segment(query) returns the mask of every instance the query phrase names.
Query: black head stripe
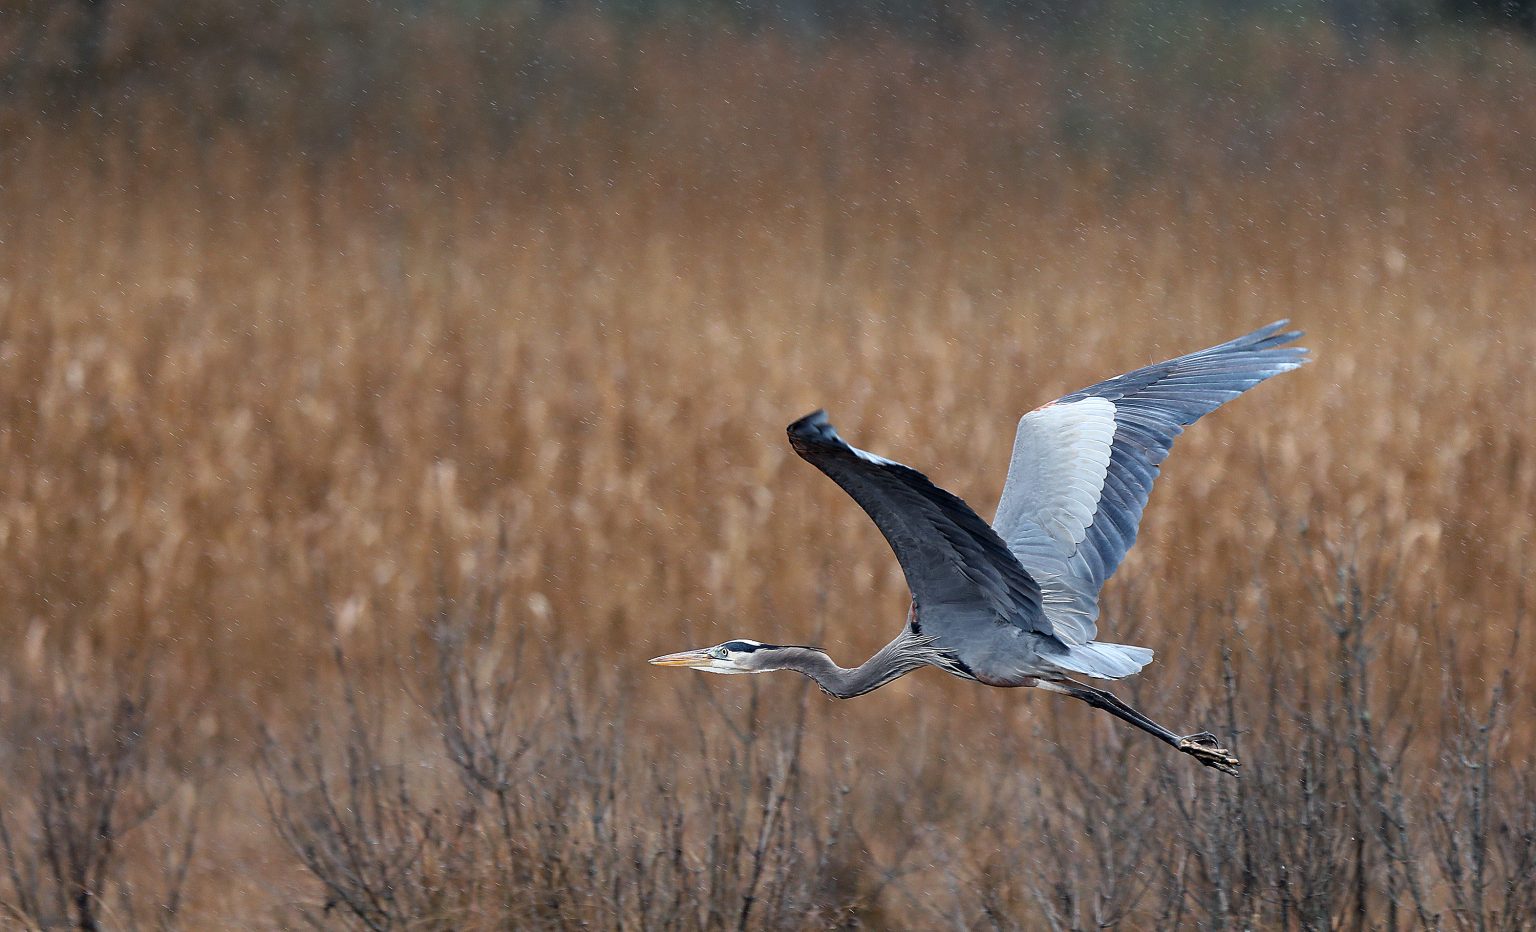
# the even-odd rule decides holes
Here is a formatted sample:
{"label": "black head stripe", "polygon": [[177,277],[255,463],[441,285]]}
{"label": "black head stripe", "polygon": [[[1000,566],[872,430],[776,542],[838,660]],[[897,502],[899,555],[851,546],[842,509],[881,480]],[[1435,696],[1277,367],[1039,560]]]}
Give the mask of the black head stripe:
{"label": "black head stripe", "polygon": [[[736,653],[752,653],[759,650],[778,650],[785,649],[784,645],[763,644],[747,641],[733,640],[725,642],[720,646],[729,651]],[[821,651],[821,648],[798,645],[788,645],[803,649]]]}

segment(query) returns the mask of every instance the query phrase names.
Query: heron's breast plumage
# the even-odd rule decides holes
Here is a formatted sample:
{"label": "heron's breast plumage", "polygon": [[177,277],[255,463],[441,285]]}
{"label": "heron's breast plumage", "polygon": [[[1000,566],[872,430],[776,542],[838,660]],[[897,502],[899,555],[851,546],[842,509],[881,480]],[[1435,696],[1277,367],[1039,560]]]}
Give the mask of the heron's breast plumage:
{"label": "heron's breast plumage", "polygon": [[967,628],[963,636],[935,636],[932,647],[954,659],[953,665],[934,663],[948,672],[992,686],[1008,687],[1028,685],[1036,675],[1049,669],[1049,665],[1040,660],[1042,653],[1050,650],[1049,638],[1013,625],[994,624],[984,627]]}

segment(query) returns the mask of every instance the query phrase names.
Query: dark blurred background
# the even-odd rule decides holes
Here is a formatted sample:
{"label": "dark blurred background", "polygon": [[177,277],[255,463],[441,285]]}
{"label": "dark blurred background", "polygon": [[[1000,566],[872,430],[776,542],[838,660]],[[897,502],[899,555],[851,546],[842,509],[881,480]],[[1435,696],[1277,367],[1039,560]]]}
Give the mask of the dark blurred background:
{"label": "dark blurred background", "polygon": [[[57,2],[7,2],[0,90],[13,107],[23,104],[57,117],[89,108],[107,114],[147,92],[174,94],[202,119],[212,122],[270,117],[276,103],[300,94],[331,133],[343,136],[361,121],[383,119],[372,102],[395,102],[453,90],[471,94],[482,115],[507,128],[549,82],[576,77],[542,39],[563,20],[596,16],[611,23],[623,54],[624,36],[660,31],[691,34],[699,42],[716,29],[745,34],[768,30],[807,45],[886,34],[942,48],[999,40],[1066,49],[1087,47],[1137,58],[1175,55],[1194,45],[1215,52],[1225,34],[1253,30],[1310,35],[1309,41],[1332,41],[1350,62],[1368,62],[1374,47],[1443,41],[1455,29],[1506,29],[1527,36],[1536,28],[1536,4],[1528,0],[1205,0],[939,0],[930,3],[857,0],[653,0],[591,3],[452,0],[410,2],[239,0],[64,0]],[[593,87],[599,103],[618,103],[623,89]],[[416,68],[426,58],[436,69]]]}

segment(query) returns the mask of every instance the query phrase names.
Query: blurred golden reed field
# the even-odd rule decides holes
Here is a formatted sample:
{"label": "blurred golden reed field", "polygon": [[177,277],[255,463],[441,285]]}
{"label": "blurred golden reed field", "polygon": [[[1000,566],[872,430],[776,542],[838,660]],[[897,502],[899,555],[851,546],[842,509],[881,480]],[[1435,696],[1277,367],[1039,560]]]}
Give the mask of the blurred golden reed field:
{"label": "blurred golden reed field", "polygon": [[[1252,29],[1136,57],[991,40],[940,50],[879,35],[816,43],[724,31],[622,34],[602,19],[566,18],[541,37],[544,81],[497,124],[463,36],[424,26],[387,95],[361,98],[345,126],[316,136],[303,95],[242,120],[207,120],[201,80],[70,114],[5,116],[0,210],[0,911],[20,927],[681,928],[1525,928],[1536,905],[1529,557],[1536,504],[1536,133],[1531,49],[1494,38],[1451,37],[1339,65],[1325,35]],[[852,703],[829,702],[799,677],[720,678],[656,671],[644,659],[737,636],[826,646],[842,664],[863,660],[901,624],[908,598],[898,564],[855,503],[788,450],[783,425],[824,405],[849,441],[920,468],[990,517],[1021,412],[1130,367],[1213,344],[1285,316],[1304,329],[1316,363],[1266,384],[1190,430],[1168,460],[1131,557],[1105,590],[1105,636],[1156,648],[1157,663],[1115,690],[1173,728],[1217,731],[1245,762],[1240,781],[1211,773],[1086,705],[919,672]],[[312,107],[341,107],[320,80]]]}

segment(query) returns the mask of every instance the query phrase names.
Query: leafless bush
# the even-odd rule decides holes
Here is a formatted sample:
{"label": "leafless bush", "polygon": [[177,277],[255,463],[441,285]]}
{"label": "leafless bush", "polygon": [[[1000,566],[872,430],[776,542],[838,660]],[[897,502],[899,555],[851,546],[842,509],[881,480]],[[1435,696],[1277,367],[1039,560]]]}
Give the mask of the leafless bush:
{"label": "leafless bush", "polygon": [[440,739],[437,749],[407,764],[386,754],[385,701],[357,690],[345,674],[344,721],[337,730],[314,726],[290,742],[269,738],[263,767],[271,824],[325,891],[324,909],[304,913],[314,923],[329,919],[364,928],[562,928],[576,926],[700,929],[788,928],[814,916],[831,925],[869,912],[874,881],[864,877],[837,790],[806,781],[803,753],[807,689],[801,689],[791,719],[765,727],[753,707],[741,716],[720,708],[662,744],[683,745],[674,757],[629,750],[626,712],[608,696],[590,694],[563,672],[530,683],[523,648],[472,614],[446,606],[432,624],[435,658],[426,717],[414,725]]}
{"label": "leafless bush", "polygon": [[1527,928],[1536,912],[1536,786],[1527,768],[1510,767],[1506,759],[1508,718],[1513,710],[1507,697],[1510,677],[1506,675],[1495,687],[1481,716],[1470,698],[1457,688],[1448,698],[1457,710],[1459,727],[1442,753],[1438,783],[1439,805],[1427,814],[1426,859],[1447,891],[1448,904],[1435,918],[1445,927],[1481,932]]}
{"label": "leafless bush", "polygon": [[382,745],[390,739],[374,705],[366,708],[338,647],[337,660],[344,685],[344,716],[337,735],[314,723],[290,746],[283,746],[269,736],[263,747],[263,789],[272,826],[300,862],[322,884],[326,899],[319,915],[301,908],[301,915],[317,925],[334,913],[340,921],[373,930],[396,929],[436,917],[449,927],[460,903],[454,881],[462,874],[463,838],[471,830],[472,814],[450,797],[446,803],[439,802],[430,771],[423,776],[385,752]]}
{"label": "leafless bush", "polygon": [[[176,923],[196,838],[194,812],[173,805],[161,843],[145,837],[145,828],[186,783],[165,755],[165,736],[153,733],[168,726],[156,713],[147,678],[127,686],[104,685],[96,689],[68,680],[52,698],[33,699],[28,709],[10,714],[0,758],[8,793],[0,807],[0,906],[13,920],[41,928],[69,925],[81,929],[146,925],[169,929]],[[143,861],[160,869],[145,873]]]}

